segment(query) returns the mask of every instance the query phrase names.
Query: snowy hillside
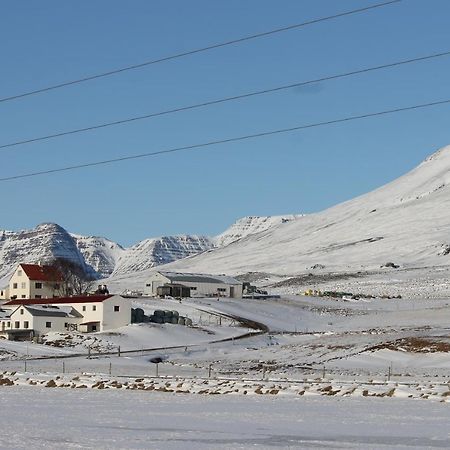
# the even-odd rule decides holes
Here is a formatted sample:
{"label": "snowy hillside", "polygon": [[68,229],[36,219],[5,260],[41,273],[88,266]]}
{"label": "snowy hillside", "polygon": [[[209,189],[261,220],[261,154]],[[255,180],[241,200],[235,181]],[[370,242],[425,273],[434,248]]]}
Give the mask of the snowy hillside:
{"label": "snowy hillside", "polygon": [[285,215],[283,216],[269,216],[265,217],[255,216],[250,216],[239,219],[224,232],[215,238],[215,243],[217,247],[222,247],[251,235],[256,234],[289,222],[296,220],[303,216],[299,215]]}
{"label": "snowy hillside", "polygon": [[325,270],[350,270],[373,269],[392,261],[401,267],[446,265],[450,263],[450,234],[450,145],[433,154],[414,170],[379,189],[319,213],[304,216],[283,225],[243,239],[232,245],[183,261],[171,264],[170,269],[237,274],[253,271],[268,272],[278,274],[298,274],[318,265]]}

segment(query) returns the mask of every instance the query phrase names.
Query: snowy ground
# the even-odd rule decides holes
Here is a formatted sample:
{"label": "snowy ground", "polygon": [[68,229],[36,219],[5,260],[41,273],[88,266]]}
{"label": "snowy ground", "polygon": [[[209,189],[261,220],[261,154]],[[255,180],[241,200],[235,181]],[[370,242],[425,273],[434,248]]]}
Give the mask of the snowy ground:
{"label": "snowy ground", "polygon": [[[13,409],[25,406],[33,427],[25,432],[15,448],[57,448],[61,441],[66,448],[162,448],[271,448],[275,447],[296,448],[353,448],[448,448],[450,436],[445,426],[450,416],[450,301],[446,299],[376,299],[353,301],[292,295],[276,299],[255,300],[215,299],[157,300],[142,298],[133,302],[150,314],[156,309],[175,309],[193,319],[193,327],[164,324],[136,324],[108,333],[68,336],[52,334],[47,345],[0,340],[0,398],[13,408],[7,417],[15,417]],[[40,414],[49,403],[64,411],[65,425],[50,428],[50,423],[61,416]],[[0,438],[9,443],[15,431],[14,424]]]}
{"label": "snowy ground", "polygon": [[[0,447],[11,449],[45,448],[50,449],[73,448],[118,449],[211,449],[334,448],[391,449],[408,448],[450,448],[449,428],[450,410],[446,404],[384,399],[361,399],[299,397],[295,398],[228,396],[197,396],[113,390],[71,390],[30,387],[13,387],[0,389],[0,397],[4,405],[8,405],[8,414],[2,415],[2,432],[0,436]],[[17,419],[23,416],[26,404],[26,422]]]}

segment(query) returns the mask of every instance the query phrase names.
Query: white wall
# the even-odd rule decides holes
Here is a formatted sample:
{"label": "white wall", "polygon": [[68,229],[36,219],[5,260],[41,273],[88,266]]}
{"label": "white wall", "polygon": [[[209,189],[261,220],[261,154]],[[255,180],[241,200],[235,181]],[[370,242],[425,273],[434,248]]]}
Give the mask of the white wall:
{"label": "white wall", "polygon": [[149,277],[146,283],[146,285],[144,289],[144,295],[155,296],[157,295],[157,287],[162,286],[167,283],[170,283],[170,279],[164,276],[158,272],[156,272]]}
{"label": "white wall", "polygon": [[[103,302],[104,312],[104,316],[102,326],[102,330],[109,330],[118,328],[124,326],[131,324],[131,300],[124,298],[120,296],[116,295],[108,299]],[[119,311],[116,311],[116,307],[118,307]]]}

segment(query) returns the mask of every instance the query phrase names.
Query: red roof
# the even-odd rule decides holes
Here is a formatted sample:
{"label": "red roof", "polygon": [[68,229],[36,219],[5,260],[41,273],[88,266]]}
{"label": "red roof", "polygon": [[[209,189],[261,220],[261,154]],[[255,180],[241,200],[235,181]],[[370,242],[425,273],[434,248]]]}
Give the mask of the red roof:
{"label": "red roof", "polygon": [[21,305],[28,305],[51,304],[61,304],[84,303],[91,303],[102,302],[114,296],[112,295],[94,295],[90,296],[80,296],[66,297],[52,298],[30,299],[18,299],[12,300],[4,304],[4,306]]}
{"label": "red roof", "polygon": [[59,270],[56,267],[48,265],[26,264],[20,264],[20,265],[29,279],[33,281],[49,281],[47,282],[63,281],[63,277]]}

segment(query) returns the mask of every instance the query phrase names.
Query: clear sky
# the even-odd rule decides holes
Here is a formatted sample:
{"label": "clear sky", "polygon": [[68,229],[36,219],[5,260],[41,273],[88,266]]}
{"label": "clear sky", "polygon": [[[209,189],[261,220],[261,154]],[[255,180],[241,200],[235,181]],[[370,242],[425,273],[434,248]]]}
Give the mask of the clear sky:
{"label": "clear sky", "polygon": [[[410,170],[429,154],[450,142],[450,105],[410,112],[203,149],[51,175],[0,183],[0,229],[17,230],[31,228],[42,222],[55,222],[74,233],[105,236],[127,246],[145,238],[169,234],[218,234],[240,216],[315,212],[378,187]],[[152,66],[42,94],[0,104],[0,144],[233,95],[438,52],[450,50],[449,0],[404,0],[399,4]],[[0,98],[6,96],[287,25],[377,3],[364,0],[235,0],[219,1],[203,0],[63,1],[2,0],[0,14]],[[434,60],[277,93],[72,136],[0,150],[0,177],[62,166],[146,152],[381,110],[450,98],[450,57]]]}

